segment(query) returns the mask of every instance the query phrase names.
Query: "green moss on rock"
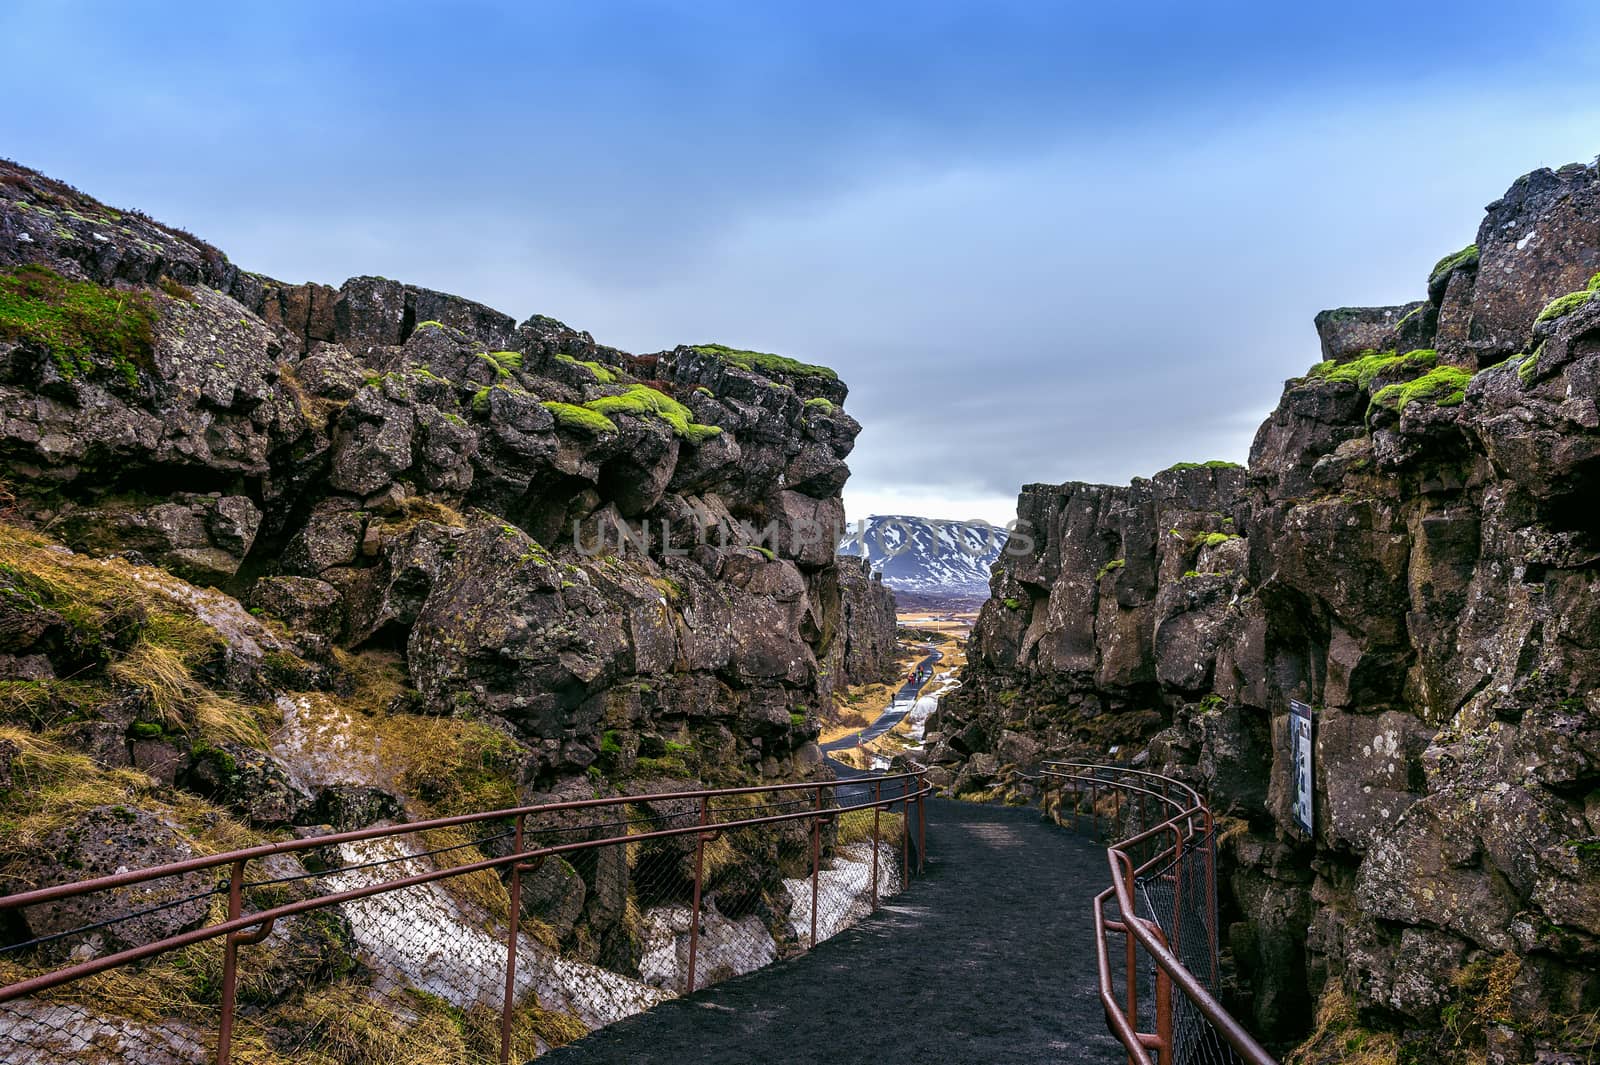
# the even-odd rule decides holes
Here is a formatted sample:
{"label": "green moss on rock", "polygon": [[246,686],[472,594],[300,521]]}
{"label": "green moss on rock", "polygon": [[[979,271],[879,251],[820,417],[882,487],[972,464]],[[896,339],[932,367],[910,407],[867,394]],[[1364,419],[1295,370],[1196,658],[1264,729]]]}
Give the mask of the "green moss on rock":
{"label": "green moss on rock", "polygon": [[1373,396],[1373,405],[1401,412],[1413,402],[1429,401],[1438,406],[1453,406],[1464,402],[1466,385],[1472,380],[1472,374],[1462,368],[1451,366],[1439,366],[1413,381],[1386,386]]}
{"label": "green moss on rock", "polygon": [[1519,381],[1525,387],[1531,384],[1538,371],[1538,363],[1543,350],[1543,343],[1536,350],[1523,358],[1518,365],[1517,370]]}
{"label": "green moss on rock", "polygon": [[551,414],[555,414],[555,423],[564,429],[577,429],[587,433],[616,433],[616,424],[609,417],[573,403],[562,403],[556,400],[546,400],[542,406]]}
{"label": "green moss on rock", "polygon": [[1353,383],[1366,390],[1378,377],[1420,373],[1437,363],[1438,353],[1433,349],[1417,349],[1401,354],[1390,351],[1367,351],[1347,362],[1324,362],[1312,367],[1307,376],[1313,379]]}
{"label": "green moss on rock", "polygon": [[556,401],[545,401],[542,405],[553,414],[560,427],[596,434],[618,431],[615,423],[604,414],[582,406]]}
{"label": "green moss on rock", "polygon": [[1160,472],[1179,472],[1198,469],[1240,469],[1244,468],[1240,463],[1224,460],[1209,460],[1202,462],[1178,462]]}
{"label": "green moss on rock", "polygon": [[764,374],[778,373],[797,376],[821,377],[830,380],[837,380],[837,372],[825,366],[804,363],[794,359],[774,354],[733,348],[723,344],[707,343],[692,346],[694,351],[718,357],[741,368]]}
{"label": "green moss on rock", "polygon": [[1597,295],[1600,291],[1594,288],[1586,289],[1564,295],[1553,300],[1542,309],[1536,319],[1536,323],[1557,319],[1573,312],[1584,306]]}
{"label": "green moss on rock", "polygon": [[658,417],[667,423],[678,436],[698,445],[722,433],[721,427],[694,423],[690,410],[678,401],[647,385],[633,384],[620,394],[601,397],[584,405],[587,409],[609,418],[614,415],[622,414],[640,417]]}
{"label": "green moss on rock", "polygon": [[1454,254],[1445,256],[1438,261],[1430,272],[1428,283],[1430,287],[1438,281],[1459,269],[1476,266],[1479,259],[1479,248],[1474,242]]}
{"label": "green moss on rock", "polygon": [[67,279],[44,267],[28,265],[0,274],[0,338],[31,342],[44,348],[67,380],[106,364],[131,385],[137,385],[137,371],[152,366],[156,309],[147,292],[125,291]]}
{"label": "green moss on rock", "polygon": [[618,379],[616,373],[611,369],[596,361],[586,360],[578,364],[589,370],[601,384],[615,383]]}
{"label": "green moss on rock", "polygon": [[558,353],[553,357],[557,361],[587,370],[600,384],[614,384],[618,379],[618,374],[613,369],[593,360],[579,360],[572,356],[562,353]]}

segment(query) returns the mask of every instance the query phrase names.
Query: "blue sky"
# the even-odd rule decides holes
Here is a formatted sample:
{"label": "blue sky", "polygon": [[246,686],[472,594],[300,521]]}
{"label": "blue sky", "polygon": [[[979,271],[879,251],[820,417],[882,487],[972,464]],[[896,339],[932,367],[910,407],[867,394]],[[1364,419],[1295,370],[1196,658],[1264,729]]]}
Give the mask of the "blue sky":
{"label": "blue sky", "polygon": [[713,3],[234,4],[11,2],[0,10],[1,153],[208,237],[242,265],[292,281],[377,273],[476,297],[516,316],[549,313],[630,351],[712,339],[834,365],[853,388],[848,408],[864,423],[845,497],[852,517],[888,512],[1005,521],[1022,482],[1126,479],[1183,460],[1242,458],[1285,380],[1318,358],[1311,318],[1321,307],[1416,299],[1432,261],[1472,240],[1484,206],[1527,169],[1591,159],[1600,151],[1600,5],[1556,2],[1524,14],[1503,3],[1270,4]]}

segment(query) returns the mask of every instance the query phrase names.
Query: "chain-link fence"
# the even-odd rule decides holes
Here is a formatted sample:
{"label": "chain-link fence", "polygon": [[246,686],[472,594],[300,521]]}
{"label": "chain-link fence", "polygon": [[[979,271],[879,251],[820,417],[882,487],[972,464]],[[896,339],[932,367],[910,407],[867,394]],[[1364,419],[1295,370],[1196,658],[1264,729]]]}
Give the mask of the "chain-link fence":
{"label": "chain-link fence", "polygon": [[243,1063],[247,1065],[470,1065],[523,1060],[653,1005],[807,950],[872,912],[882,898],[896,894],[922,861],[924,788],[919,770],[864,780],[626,796],[324,835],[0,898],[0,1065]]}
{"label": "chain-link fence", "polygon": [[1170,1065],[1275,1065],[1274,1059],[1215,1001],[1219,986],[1218,913],[1216,891],[1216,843],[1212,818],[1199,794],[1184,783],[1153,773],[1125,768],[1074,763],[1049,763],[1041,776],[1046,814],[1107,844],[1112,884],[1094,901],[1101,990],[1109,1025],[1129,1052],[1129,1061]]}

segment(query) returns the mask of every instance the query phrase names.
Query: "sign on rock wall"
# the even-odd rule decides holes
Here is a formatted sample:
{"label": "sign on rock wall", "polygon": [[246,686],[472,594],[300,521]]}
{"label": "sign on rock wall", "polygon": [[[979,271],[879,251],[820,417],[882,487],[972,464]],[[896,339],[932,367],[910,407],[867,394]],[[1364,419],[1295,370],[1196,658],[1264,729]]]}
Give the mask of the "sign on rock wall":
{"label": "sign on rock wall", "polygon": [[1290,701],[1291,717],[1291,739],[1293,799],[1292,812],[1296,824],[1308,835],[1314,834],[1313,805],[1313,713],[1312,707],[1297,701]]}

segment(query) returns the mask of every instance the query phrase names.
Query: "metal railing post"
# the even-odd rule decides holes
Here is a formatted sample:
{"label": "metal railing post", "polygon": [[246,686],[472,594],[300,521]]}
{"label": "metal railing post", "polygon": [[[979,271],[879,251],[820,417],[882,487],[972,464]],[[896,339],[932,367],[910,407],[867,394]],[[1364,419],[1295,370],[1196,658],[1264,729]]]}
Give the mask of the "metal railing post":
{"label": "metal railing post", "polygon": [[820,835],[821,813],[823,802],[822,786],[818,785],[816,790],[815,811],[812,820],[812,837],[811,841],[812,857],[810,929],[810,947],[814,948],[817,941],[818,895],[820,865]]}
{"label": "metal railing post", "polygon": [[879,886],[878,875],[880,858],[879,854],[880,840],[880,823],[882,808],[878,804],[881,799],[881,782],[874,782],[873,787],[873,832],[871,886],[872,910],[877,911],[879,899]]}
{"label": "metal railing post", "polygon": [[1173,902],[1173,910],[1172,927],[1170,933],[1170,945],[1173,953],[1181,958],[1181,943],[1184,863],[1185,839],[1181,831],[1174,825]]}
{"label": "metal railing post", "polygon": [[1099,782],[1097,778],[1090,781],[1091,786],[1090,799],[1091,831],[1097,841],[1102,839],[1099,822],[1098,805]]}
{"label": "metal railing post", "polygon": [[918,870],[919,876],[925,872],[926,849],[926,811],[925,807],[926,795],[925,791],[921,786],[921,780],[918,778],[918,796],[917,800],[919,845],[918,850]]}
{"label": "metal railing post", "polygon": [[902,889],[908,887],[911,874],[909,840],[911,829],[911,807],[908,785],[903,779],[900,783],[902,788]]}
{"label": "metal railing post", "polygon": [[[515,1000],[515,977],[521,916],[523,862],[519,861],[512,865],[508,896],[509,906],[505,982],[500,1023],[500,1040],[499,1059],[500,1065],[509,1065],[511,1055],[512,1025]],[[519,855],[524,851],[525,815],[517,815],[513,839],[513,853]]]}
{"label": "metal railing post", "polygon": [[[695,867],[691,915],[686,994],[691,994],[695,991],[697,951],[702,894],[705,833],[701,832],[696,834]],[[709,825],[709,797],[701,796],[699,822],[701,826]]]}
{"label": "metal railing post", "polygon": [[1206,904],[1208,929],[1208,945],[1210,956],[1212,981],[1210,986],[1214,992],[1220,985],[1218,969],[1219,941],[1219,922],[1216,881],[1215,828],[1213,815],[1207,806],[1204,819],[1206,850],[1205,874],[1206,878]]}
{"label": "metal railing post", "polygon": [[[217,1065],[229,1065],[231,1054],[231,1042],[235,1016],[237,991],[237,932],[229,932],[224,941],[224,965],[216,1059]],[[228,898],[228,918],[231,922],[242,915],[242,894],[246,861],[242,859],[234,861],[230,868]]]}
{"label": "metal railing post", "polygon": [[1137,942],[1130,929],[1124,932],[1126,943],[1127,981],[1126,993],[1127,999],[1127,1015],[1130,1026],[1137,1028],[1138,1006],[1138,981]]}
{"label": "metal railing post", "polygon": [[1155,994],[1156,998],[1156,1036],[1160,1065],[1171,1065],[1174,1061],[1173,1024],[1172,1011],[1172,981],[1165,968],[1158,966],[1156,970]]}

